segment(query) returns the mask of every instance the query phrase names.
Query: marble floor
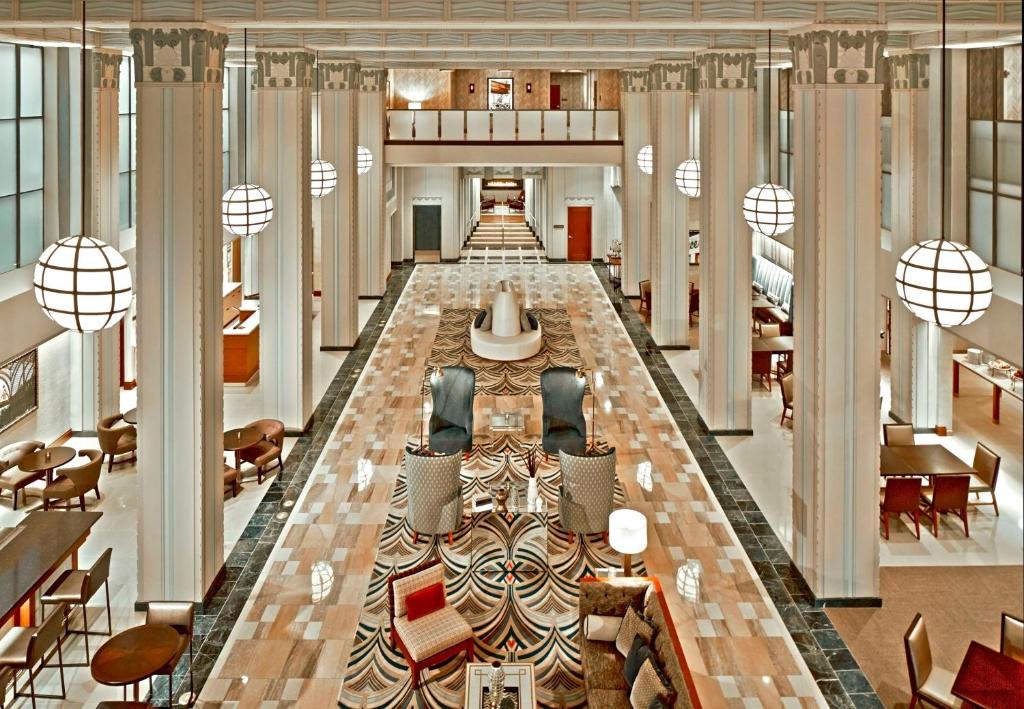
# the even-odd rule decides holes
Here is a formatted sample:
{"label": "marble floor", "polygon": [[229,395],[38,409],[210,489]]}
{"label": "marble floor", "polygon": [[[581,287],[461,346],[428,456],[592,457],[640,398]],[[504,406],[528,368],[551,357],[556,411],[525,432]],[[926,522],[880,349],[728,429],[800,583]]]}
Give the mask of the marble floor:
{"label": "marble floor", "polygon": [[[688,447],[590,265],[418,265],[358,381],[214,667],[200,699],[207,706],[329,706],[339,697],[342,670],[347,664],[404,445],[420,427],[419,383],[443,306],[480,307],[487,285],[505,277],[516,282],[528,307],[567,308],[581,355],[601,376],[595,377],[598,402],[598,435],[619,450],[619,474],[629,505],[644,512],[652,524],[648,550],[641,556],[649,571],[660,578],[704,706],[819,706],[825,701]],[[540,396],[480,397],[478,422],[486,422],[485,411],[504,407],[526,410],[528,434],[539,432]],[[704,570],[698,601],[685,601],[676,588],[675,574],[685,559],[700,559]],[[329,591],[319,587],[314,602],[310,568],[324,561],[333,573]],[[641,474],[648,463],[652,468],[650,486]]]}

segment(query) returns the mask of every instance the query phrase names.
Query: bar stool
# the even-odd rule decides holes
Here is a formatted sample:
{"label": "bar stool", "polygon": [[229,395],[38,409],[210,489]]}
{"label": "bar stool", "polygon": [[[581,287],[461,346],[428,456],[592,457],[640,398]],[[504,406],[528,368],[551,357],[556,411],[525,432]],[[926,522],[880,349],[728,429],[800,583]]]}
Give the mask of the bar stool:
{"label": "bar stool", "polygon": [[[9,630],[0,640],[0,672],[6,669],[14,673],[12,680],[14,697],[31,697],[32,708],[36,708],[36,699],[66,699],[66,690],[61,643],[64,611],[55,613],[36,627],[16,627]],[[34,679],[44,667],[53,667],[45,664],[46,652],[56,644],[61,685],[61,695],[50,695],[36,694],[34,686]],[[28,670],[29,693],[19,692],[17,688],[17,672],[21,670]],[[39,670],[32,669],[39,663]]]}
{"label": "bar stool", "polygon": [[[109,571],[112,548],[107,548],[89,570],[65,570],[39,599],[44,613],[47,606],[60,605],[64,607],[65,613],[69,615],[74,606],[81,606],[83,614],[83,630],[70,629],[70,617],[64,634],[81,634],[85,637],[86,663],[67,664],[71,667],[81,667],[88,666],[90,660],[89,635],[111,636],[112,632],[109,589]],[[108,624],[108,633],[89,631],[87,604],[101,588],[105,589]]]}

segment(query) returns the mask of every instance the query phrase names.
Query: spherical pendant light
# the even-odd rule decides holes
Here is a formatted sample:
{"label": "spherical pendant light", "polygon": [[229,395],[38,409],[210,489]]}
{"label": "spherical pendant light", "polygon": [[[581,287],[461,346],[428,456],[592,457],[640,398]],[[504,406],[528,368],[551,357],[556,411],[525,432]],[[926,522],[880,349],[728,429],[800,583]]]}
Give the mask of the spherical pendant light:
{"label": "spherical pendant light", "polygon": [[357,174],[361,175],[369,172],[373,164],[373,155],[369,149],[361,145],[357,146]]}
{"label": "spherical pendant light", "polygon": [[225,229],[234,236],[253,236],[264,230],[273,217],[273,202],[268,192],[258,185],[242,184],[231,188],[222,196],[222,222]]}
{"label": "spherical pendant light", "polygon": [[328,195],[333,191],[337,183],[337,172],[334,166],[330,162],[323,160],[313,160],[311,167],[311,188],[312,196],[318,198]]}
{"label": "spherical pendant light", "polygon": [[647,175],[653,174],[653,145],[646,145],[638,151],[636,159],[639,170]]}
{"label": "spherical pendant light", "polygon": [[751,229],[758,233],[768,236],[780,235],[790,230],[794,223],[795,202],[792,193],[783,187],[768,183],[753,186],[746,194],[743,203],[744,217]]}
{"label": "spherical pendant light", "polygon": [[922,320],[946,327],[965,325],[978,319],[983,315],[991,303],[993,288],[990,270],[980,257],[963,244],[940,239],[915,244],[904,252],[897,263],[895,275],[897,294],[907,308]]}
{"label": "spherical pendant light", "polygon": [[685,195],[689,197],[696,198],[700,196],[700,161],[691,159],[683,162],[677,167],[675,174],[675,181],[678,189]]}
{"label": "spherical pendant light", "polygon": [[46,316],[65,329],[88,333],[109,328],[120,321],[132,302],[132,277],[125,259],[115,248],[98,239],[82,236],[65,237],[49,246],[41,255],[36,265],[33,278],[35,297]]}

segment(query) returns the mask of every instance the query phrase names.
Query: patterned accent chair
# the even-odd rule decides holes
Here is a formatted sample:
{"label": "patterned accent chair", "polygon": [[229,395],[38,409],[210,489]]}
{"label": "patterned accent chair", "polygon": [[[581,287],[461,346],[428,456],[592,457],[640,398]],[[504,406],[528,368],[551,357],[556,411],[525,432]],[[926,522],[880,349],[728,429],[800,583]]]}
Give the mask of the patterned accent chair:
{"label": "patterned accent chair", "polygon": [[434,535],[447,534],[450,545],[453,540],[453,533],[461,526],[464,503],[461,476],[461,455],[457,452],[447,455],[422,455],[408,448],[405,455],[408,524],[413,531],[413,543],[418,542],[419,533]]}
{"label": "patterned accent chair", "polygon": [[581,455],[586,449],[586,422],[582,409],[585,390],[585,381],[577,378],[575,369],[571,367],[553,367],[542,372],[540,381],[543,410],[542,446],[546,456],[550,454],[557,454],[563,451],[575,455]]}
{"label": "patterned accent chair", "polygon": [[610,514],[613,510],[616,475],[616,458],[615,447],[600,455],[576,456],[564,452],[560,453],[561,483],[559,490],[559,522],[569,533],[569,540],[572,544],[576,532],[583,534],[602,533],[607,535]]}
{"label": "patterned accent chair", "polygon": [[0,491],[8,490],[12,493],[14,511],[18,506],[18,493],[31,483],[46,476],[43,472],[29,473],[20,470],[18,466],[23,457],[45,447],[42,442],[33,440],[13,443],[0,448]]}
{"label": "patterned accent chair", "polygon": [[462,451],[468,455],[473,446],[473,405],[475,393],[475,373],[469,368],[458,366],[442,367],[443,376],[431,374],[430,383],[433,406],[429,424],[429,448],[434,452],[450,454]]}
{"label": "patterned accent chair", "polygon": [[407,571],[392,575],[388,580],[388,588],[391,647],[398,647],[410,666],[413,690],[418,689],[421,669],[439,664],[465,651],[467,663],[474,660],[474,640],[473,629],[469,624],[446,598],[444,607],[414,620],[409,620],[407,613],[407,599],[410,594],[438,583],[444,584],[444,568],[439,560],[434,559]]}

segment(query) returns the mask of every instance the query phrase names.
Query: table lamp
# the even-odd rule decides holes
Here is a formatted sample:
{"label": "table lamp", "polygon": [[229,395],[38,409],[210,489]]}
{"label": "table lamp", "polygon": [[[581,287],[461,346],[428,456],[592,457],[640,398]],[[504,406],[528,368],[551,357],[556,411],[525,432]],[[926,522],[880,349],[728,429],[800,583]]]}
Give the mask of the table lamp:
{"label": "table lamp", "polygon": [[613,511],[609,517],[609,543],[613,550],[623,554],[623,567],[625,576],[632,576],[632,566],[631,559],[632,555],[642,553],[647,547],[647,522],[645,516],[637,510],[623,508]]}

